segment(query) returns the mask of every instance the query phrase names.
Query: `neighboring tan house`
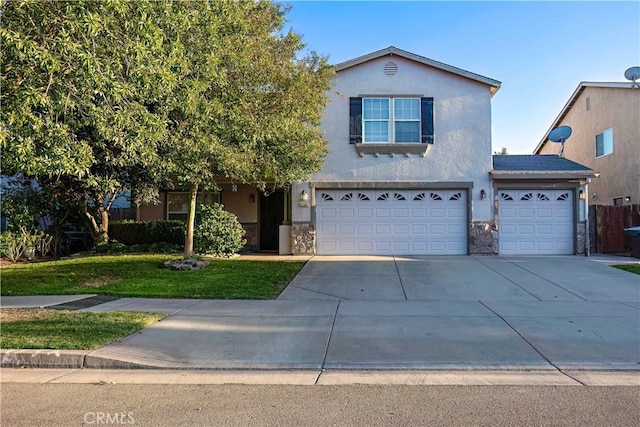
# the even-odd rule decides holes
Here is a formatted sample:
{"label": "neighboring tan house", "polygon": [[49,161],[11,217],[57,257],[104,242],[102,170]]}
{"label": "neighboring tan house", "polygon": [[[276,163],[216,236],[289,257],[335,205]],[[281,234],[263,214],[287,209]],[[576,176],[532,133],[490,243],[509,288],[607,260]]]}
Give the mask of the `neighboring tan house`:
{"label": "neighboring tan house", "polygon": [[631,83],[611,83],[581,82],[571,96],[534,151],[535,154],[555,154],[559,152],[560,144],[549,142],[548,137],[550,130],[559,126],[571,126],[572,134],[565,144],[564,157],[586,165],[600,174],[599,179],[593,180],[589,186],[589,205],[625,205],[640,204],[640,88],[633,88]]}
{"label": "neighboring tan house", "polygon": [[[248,249],[277,250],[281,253],[332,255],[336,254],[443,255],[479,253],[528,254],[579,254],[584,248],[585,210],[584,195],[588,178],[595,176],[588,168],[555,156],[491,156],[491,100],[500,87],[498,81],[395,48],[390,47],[334,66],[336,74],[322,123],[329,150],[322,169],[307,182],[295,183],[288,189],[273,192],[267,196],[246,185],[223,184],[221,193],[202,195],[204,202],[218,200],[230,211],[236,214],[247,231]],[[168,192],[162,205],[140,208],[139,219],[186,217],[187,193]]]}

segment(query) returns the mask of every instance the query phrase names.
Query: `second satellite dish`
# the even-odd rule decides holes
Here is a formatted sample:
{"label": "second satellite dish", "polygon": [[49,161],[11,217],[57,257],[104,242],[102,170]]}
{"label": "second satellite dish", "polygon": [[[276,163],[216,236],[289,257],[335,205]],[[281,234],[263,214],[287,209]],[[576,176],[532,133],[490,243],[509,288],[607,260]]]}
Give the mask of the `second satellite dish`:
{"label": "second satellite dish", "polygon": [[632,81],[632,88],[640,88],[640,86],[637,81],[640,77],[640,66],[633,66],[635,67],[631,67],[625,71],[624,75],[626,79]]}
{"label": "second satellite dish", "polygon": [[567,126],[562,126],[555,128],[549,133],[548,138],[551,142],[561,143],[561,150],[559,156],[563,158],[564,149],[564,145],[567,139],[571,136],[572,132],[571,127]]}

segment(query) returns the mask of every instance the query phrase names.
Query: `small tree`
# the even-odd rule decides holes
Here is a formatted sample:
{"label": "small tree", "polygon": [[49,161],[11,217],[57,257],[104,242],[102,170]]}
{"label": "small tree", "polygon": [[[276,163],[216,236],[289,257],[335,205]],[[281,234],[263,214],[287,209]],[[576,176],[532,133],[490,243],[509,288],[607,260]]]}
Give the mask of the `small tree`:
{"label": "small tree", "polygon": [[204,205],[201,208],[201,215],[195,233],[195,246],[196,252],[204,254],[211,254],[217,256],[228,256],[237,252],[243,247],[246,242],[243,238],[245,231],[234,214],[224,210],[221,204],[216,203],[210,206]]}
{"label": "small tree", "polygon": [[164,17],[159,11],[155,22],[164,32],[165,51],[169,53],[168,62],[173,61],[171,69],[175,74],[176,85],[161,104],[166,109],[169,121],[168,134],[170,154],[166,156],[176,185],[187,188],[191,197],[187,226],[184,256],[190,256],[193,250],[193,237],[197,194],[200,189],[215,188],[219,179],[230,179],[235,182],[255,185],[259,188],[281,186],[303,179],[320,169],[326,152],[326,142],[319,127],[333,71],[324,58],[314,54],[300,55],[303,45],[299,36],[293,32],[283,33],[287,7],[270,1],[219,1],[173,2]]}

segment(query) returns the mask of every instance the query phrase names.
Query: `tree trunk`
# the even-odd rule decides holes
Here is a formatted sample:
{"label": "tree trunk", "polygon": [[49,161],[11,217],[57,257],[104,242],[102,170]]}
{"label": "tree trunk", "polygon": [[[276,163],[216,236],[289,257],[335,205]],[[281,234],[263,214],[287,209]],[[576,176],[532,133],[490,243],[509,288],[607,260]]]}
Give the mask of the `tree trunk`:
{"label": "tree trunk", "polygon": [[193,255],[194,227],[195,223],[196,205],[198,187],[198,183],[196,182],[192,184],[190,192],[190,206],[188,215],[186,232],[185,239],[184,256],[189,257]]}
{"label": "tree trunk", "polygon": [[101,222],[99,232],[99,243],[101,244],[108,243],[109,237],[108,238],[109,218],[109,211],[103,207],[99,207],[99,211],[101,218]]}
{"label": "tree trunk", "polygon": [[94,215],[89,211],[86,201],[83,207],[83,214],[90,224],[92,237],[95,245],[105,244],[108,243],[109,213],[109,208],[111,204],[104,206],[104,197],[101,195],[95,195],[93,198],[93,202],[95,207],[95,211],[99,217],[100,221],[99,224]]}

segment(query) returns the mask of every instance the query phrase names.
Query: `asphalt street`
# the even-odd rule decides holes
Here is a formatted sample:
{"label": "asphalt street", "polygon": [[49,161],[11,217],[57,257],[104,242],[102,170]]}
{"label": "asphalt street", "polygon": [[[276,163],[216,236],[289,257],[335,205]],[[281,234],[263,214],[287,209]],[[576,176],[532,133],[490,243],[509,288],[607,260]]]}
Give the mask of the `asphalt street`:
{"label": "asphalt street", "polygon": [[92,384],[30,384],[10,383],[2,385],[2,426],[114,425],[161,426],[167,425],[216,426],[465,426],[471,425],[510,426],[634,426],[640,425],[640,395],[637,387],[529,386],[289,386],[115,384],[99,382]]}

